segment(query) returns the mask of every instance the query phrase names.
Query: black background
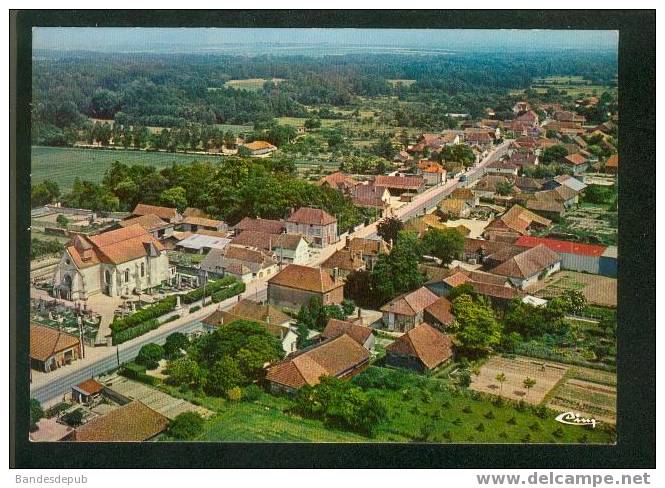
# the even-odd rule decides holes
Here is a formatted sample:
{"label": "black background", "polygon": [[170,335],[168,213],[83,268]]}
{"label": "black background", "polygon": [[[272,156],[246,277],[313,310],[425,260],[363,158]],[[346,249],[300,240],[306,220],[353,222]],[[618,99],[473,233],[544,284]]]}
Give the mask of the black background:
{"label": "black background", "polygon": [[[655,468],[655,26],[655,11],[588,10],[492,11],[419,10],[381,11],[292,11],[286,10],[264,11],[53,11],[12,11],[10,19],[11,131],[10,166],[10,465],[15,468],[209,468],[222,467],[285,468]],[[573,445],[493,445],[403,444],[139,443],[133,444],[29,443],[29,273],[31,42],[31,26],[170,27],[345,27],[368,28],[598,29],[619,31],[619,150],[621,162],[619,173],[618,370],[617,444],[613,446]]]}

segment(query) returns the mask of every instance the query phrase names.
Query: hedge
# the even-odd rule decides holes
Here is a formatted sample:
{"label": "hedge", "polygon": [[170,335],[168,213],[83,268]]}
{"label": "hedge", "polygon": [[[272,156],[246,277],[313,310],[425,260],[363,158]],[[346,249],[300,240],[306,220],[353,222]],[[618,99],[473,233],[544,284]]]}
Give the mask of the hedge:
{"label": "hedge", "polygon": [[155,319],[172,311],[175,310],[177,300],[176,296],[169,296],[152,305],[138,311],[133,314],[121,319],[114,320],[110,326],[111,330],[115,333],[140,325],[152,319]]}
{"label": "hedge", "polygon": [[212,299],[213,303],[218,303],[224,300],[240,294],[244,292],[246,287],[244,282],[236,282],[235,284],[227,288],[217,292],[212,295]]}
{"label": "hedge", "polygon": [[218,292],[224,288],[235,284],[237,281],[234,277],[230,276],[214,281],[209,281],[205,286],[189,292],[183,295],[182,296],[182,300],[186,305],[201,300],[204,296],[204,288],[205,290],[205,296],[210,296]]}
{"label": "hedge", "polygon": [[154,386],[161,384],[161,381],[157,378],[146,374],[146,369],[144,366],[131,362],[124,365],[123,366],[120,371],[120,374],[130,379],[132,379]]}
{"label": "hedge", "polygon": [[161,325],[157,319],[153,319],[144,322],[134,327],[129,328],[118,332],[114,332],[113,337],[113,345],[117,345],[142,335],[146,333],[159,327]]}

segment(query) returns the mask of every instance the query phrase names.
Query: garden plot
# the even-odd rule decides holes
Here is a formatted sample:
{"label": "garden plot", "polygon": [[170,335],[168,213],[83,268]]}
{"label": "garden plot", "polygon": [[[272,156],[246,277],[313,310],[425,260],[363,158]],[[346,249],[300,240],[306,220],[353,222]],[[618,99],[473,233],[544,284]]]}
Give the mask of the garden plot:
{"label": "garden plot", "polygon": [[547,299],[559,296],[566,290],[581,291],[589,303],[607,307],[616,307],[617,303],[617,280],[613,278],[570,271],[564,271],[554,274],[541,281],[539,281],[531,286],[527,287],[526,291],[539,297]]}
{"label": "garden plot", "polygon": [[617,212],[607,210],[607,206],[593,205],[583,205],[566,213],[562,221],[554,226],[551,232],[556,233],[570,233],[588,236],[595,236],[601,243],[608,244],[616,244],[617,234],[618,217]]}
{"label": "garden plot", "polygon": [[578,379],[574,378],[570,378],[556,388],[548,401],[547,406],[555,410],[564,411],[569,411],[604,422],[614,424],[616,423],[616,387]]}
{"label": "garden plot", "polygon": [[[497,395],[514,400],[522,400],[534,404],[539,404],[547,394],[564,376],[568,367],[561,364],[540,361],[528,358],[518,357],[513,359],[496,356],[491,358],[482,365],[478,375],[472,375],[470,388],[477,391]],[[524,386],[524,382],[527,377],[536,381],[529,391]],[[501,374],[505,375],[505,380],[502,385],[496,378]]]}
{"label": "garden plot", "polygon": [[172,420],[178,415],[185,412],[191,411],[199,413],[202,417],[207,418],[211,417],[214,413],[209,410],[191,403],[185,400],[173,397],[161,391],[141,383],[126,378],[119,375],[114,375],[102,380],[110,389],[122,396],[131,400],[139,400],[147,406],[167,417]]}

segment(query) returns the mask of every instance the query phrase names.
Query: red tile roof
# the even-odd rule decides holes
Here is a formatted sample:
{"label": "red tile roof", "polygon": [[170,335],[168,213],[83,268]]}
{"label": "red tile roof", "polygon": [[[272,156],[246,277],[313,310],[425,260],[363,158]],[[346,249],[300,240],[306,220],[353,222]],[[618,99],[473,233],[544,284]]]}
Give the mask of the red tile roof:
{"label": "red tile roof", "polygon": [[145,204],[139,203],[135,208],[131,215],[140,216],[152,214],[157,216],[165,220],[174,220],[177,216],[177,209],[173,208],[164,207]]}
{"label": "red tile roof", "polygon": [[76,385],[75,389],[76,388],[85,394],[89,395],[93,395],[99,393],[104,389],[104,385],[91,378]]}
{"label": "red tile roof", "polygon": [[364,345],[368,338],[372,337],[372,330],[368,327],[337,319],[330,318],[325,328],[321,334],[322,337],[326,339],[337,337],[343,334],[346,334],[361,345]]}
{"label": "red tile roof", "polygon": [[406,190],[416,190],[420,188],[424,185],[424,180],[422,176],[390,176],[380,175],[375,177],[374,184],[376,186],[395,189]]}
{"label": "red tile roof", "polygon": [[325,293],[343,286],[344,283],[340,280],[335,281],[329,273],[319,268],[290,264],[277,274],[272,277],[268,280],[268,284],[276,285],[319,293]]}
{"label": "red tile roof", "polygon": [[286,231],[285,223],[281,221],[267,219],[244,217],[234,228],[236,231],[246,231],[248,230],[262,232],[272,234],[280,234]]}
{"label": "red tile roof", "polygon": [[404,334],[386,348],[387,351],[401,355],[417,357],[429,370],[435,368],[453,356],[453,343],[451,337],[442,333],[433,327],[426,323],[422,323]]}
{"label": "red tile roof", "polygon": [[169,423],[168,418],[157,412],[136,399],[130,403],[111,411],[104,416],[93,419],[77,429],[75,436],[75,441],[92,442],[139,442],[149,440],[167,429]]}
{"label": "red tile roof", "polygon": [[336,218],[332,216],[324,210],[310,207],[301,207],[293,212],[287,220],[289,222],[300,224],[319,225],[329,225],[337,222]]}
{"label": "red tile roof", "polygon": [[554,251],[541,244],[517,255],[500,264],[491,270],[491,273],[509,277],[523,279],[531,277],[539,273],[548,267],[562,260]]}
{"label": "red tile roof", "polygon": [[343,334],[312,347],[293,354],[283,361],[269,367],[266,376],[268,381],[292,388],[299,388],[306,385],[314,386],[319,383],[322,376],[344,377],[356,368],[361,366],[369,361],[369,352],[347,334]]}
{"label": "red tile roof", "polygon": [[453,322],[454,318],[452,311],[452,303],[448,299],[444,297],[440,297],[439,299],[425,309],[425,312],[428,313],[442,324],[449,325]]}
{"label": "red tile roof", "polygon": [[422,311],[427,307],[437,301],[438,297],[426,287],[421,287],[414,291],[400,295],[381,307],[380,311],[391,312],[402,315],[412,316]]}
{"label": "red tile roof", "polygon": [[545,245],[550,249],[558,253],[563,253],[587,256],[600,256],[606,251],[606,246],[591,244],[579,243],[540,237],[526,236],[522,236],[516,241],[515,245],[523,247],[527,247],[531,248],[540,245]]}
{"label": "red tile roof", "polygon": [[30,324],[30,357],[43,362],[55,354],[79,346],[79,339],[74,336],[52,328],[36,324]]}

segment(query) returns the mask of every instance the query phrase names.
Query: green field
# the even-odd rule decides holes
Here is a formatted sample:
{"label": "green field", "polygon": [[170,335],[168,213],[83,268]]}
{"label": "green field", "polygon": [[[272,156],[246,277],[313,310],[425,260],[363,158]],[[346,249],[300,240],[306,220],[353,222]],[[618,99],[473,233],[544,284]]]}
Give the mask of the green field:
{"label": "green field", "polygon": [[401,85],[408,87],[416,83],[416,80],[412,79],[390,79],[385,81],[394,86]]}
{"label": "green field", "polygon": [[[265,82],[270,80],[261,78],[251,79],[231,80],[227,81],[223,86],[236,89],[241,89],[251,91],[258,91],[262,89]],[[277,84],[278,83],[285,81],[284,79],[276,78],[272,78],[271,81]]]}
{"label": "green field", "polygon": [[105,150],[73,148],[41,147],[33,146],[31,152],[32,162],[31,166],[32,182],[36,183],[48,179],[56,182],[60,187],[61,191],[65,192],[71,189],[75,177],[95,182],[100,182],[104,175],[105,170],[111,166],[114,161],[132,165],[151,165],[161,168],[169,166],[174,162],[185,163],[201,160],[217,160],[217,157],[191,154],[184,154],[123,150]]}
{"label": "green field", "polygon": [[542,419],[530,408],[520,409],[508,402],[496,406],[488,397],[451,389],[446,381],[413,375],[413,384],[406,389],[368,389],[369,393],[376,395],[388,406],[390,420],[381,427],[373,439],[354,433],[327,427],[322,421],[303,418],[289,411],[293,400],[264,393],[258,400],[251,402],[231,402],[227,400],[202,396],[188,391],[185,395],[178,389],[166,386],[160,387],[172,395],[182,397],[218,413],[206,422],[204,432],[197,440],[239,442],[410,442],[414,441],[466,443],[474,442],[513,443],[527,442],[556,443],[613,443],[612,433],[599,428],[591,429],[557,423],[549,411]]}

